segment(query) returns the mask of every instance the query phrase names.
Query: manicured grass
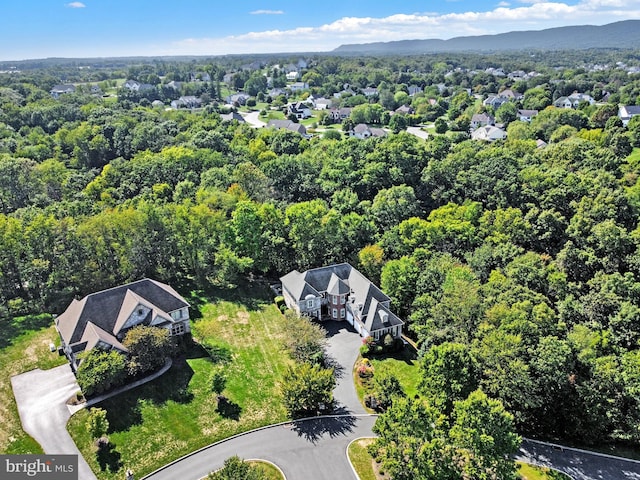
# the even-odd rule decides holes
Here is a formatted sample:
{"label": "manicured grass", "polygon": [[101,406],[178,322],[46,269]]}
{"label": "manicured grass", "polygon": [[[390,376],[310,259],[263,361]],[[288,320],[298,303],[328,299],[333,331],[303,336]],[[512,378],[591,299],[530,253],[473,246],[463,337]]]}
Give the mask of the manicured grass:
{"label": "manicured grass", "polygon": [[[401,351],[395,354],[380,356],[371,356],[369,359],[374,369],[374,377],[381,372],[387,372],[392,374],[398,378],[406,394],[411,397],[417,394],[417,387],[419,380],[419,373],[417,357],[417,353],[412,346],[408,345]],[[373,392],[373,379],[360,379],[358,375],[354,374],[356,381],[356,389],[361,403],[365,395]]]}
{"label": "manicured grass", "polygon": [[0,345],[0,453],[11,454],[43,453],[39,444],[23,431],[11,385],[10,377],[36,368],[47,369],[64,364],[66,360],[55,352],[49,352],[49,342],[57,342],[58,336],[52,323],[51,315],[41,315],[24,317],[16,319],[0,319],[0,325],[3,335]]}
{"label": "manicured grass", "polygon": [[[215,359],[210,358],[199,345],[195,345],[184,358],[178,359],[166,374],[154,381],[96,405],[107,410],[110,424],[109,438],[113,449],[101,462],[97,459],[93,445],[85,430],[87,411],[81,411],[70,419],[68,429],[99,479],[121,479],[125,468],[132,468],[139,478],[172,460],[206,445],[244,431],[285,420],[286,412],[283,406],[278,384],[289,360],[282,347],[285,336],[284,318],[270,301],[271,297],[261,286],[253,290],[201,293],[188,299],[194,306],[193,334],[195,339],[207,342],[215,352]],[[210,391],[209,378],[216,363],[224,364],[228,380],[223,394],[228,398],[228,404],[218,407],[215,395]],[[109,464],[116,466],[110,470]]]}
{"label": "manicured grass", "polygon": [[249,461],[250,464],[258,466],[262,469],[266,477],[266,480],[285,480],[285,478],[279,470],[275,466],[270,463],[265,462],[257,460],[252,460],[254,461]]}
{"label": "manicured grass", "polygon": [[566,475],[545,467],[540,467],[520,462],[516,462],[516,466],[518,470],[519,478],[522,480],[572,480]]}
{"label": "manicured grass", "polygon": [[361,480],[378,480],[385,477],[378,476],[375,471],[374,473],[373,459],[366,449],[372,443],[374,439],[368,438],[356,440],[349,445],[348,453],[349,459],[358,475]]}
{"label": "manicured grass", "polygon": [[[366,438],[357,440],[350,444],[348,452],[349,458],[353,466],[361,480],[381,480],[387,478],[384,473],[380,474],[373,459],[366,449],[372,443],[374,439]],[[570,477],[558,472],[545,467],[539,467],[521,462],[516,462],[519,480],[570,480]]]}

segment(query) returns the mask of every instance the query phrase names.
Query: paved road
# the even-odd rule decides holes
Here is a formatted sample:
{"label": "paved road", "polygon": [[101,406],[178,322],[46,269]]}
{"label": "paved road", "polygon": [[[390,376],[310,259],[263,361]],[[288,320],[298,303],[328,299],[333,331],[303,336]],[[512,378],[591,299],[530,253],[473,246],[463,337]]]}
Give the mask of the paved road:
{"label": "paved road", "polygon": [[640,480],[640,462],[632,461],[606,455],[600,455],[577,449],[555,446],[527,439],[523,439],[522,445],[516,459],[543,466],[552,467],[565,473],[577,480]]}
{"label": "paved road", "polygon": [[410,126],[412,127],[407,127],[407,131],[408,133],[418,137],[426,140],[429,136],[429,134],[425,131],[420,128],[422,127],[416,126]]}
{"label": "paved road", "polygon": [[245,113],[241,113],[247,123],[256,128],[260,128],[265,126],[267,124],[266,123],[259,119],[259,112],[257,111],[251,111],[253,112]]}
{"label": "paved road", "polygon": [[285,425],[274,426],[229,439],[204,449],[146,477],[145,480],[198,480],[214,470],[221,468],[225,459],[236,454],[245,459],[263,459],[274,463],[282,470],[288,480],[346,480],[350,478],[357,478],[353,473],[346,452],[347,446],[355,438],[370,436],[375,417],[371,416],[358,417],[354,416],[332,418],[317,418]]}
{"label": "paved road", "polygon": [[66,401],[74,395],[80,389],[72,372],[69,365],[65,364],[56,368],[44,371],[37,369],[12,377],[11,382],[20,417],[24,430],[28,433],[39,443],[46,454],[78,454],[79,480],[96,480],[95,476],[79,451],[66,429],[66,424],[71,415],[70,409],[66,406]]}

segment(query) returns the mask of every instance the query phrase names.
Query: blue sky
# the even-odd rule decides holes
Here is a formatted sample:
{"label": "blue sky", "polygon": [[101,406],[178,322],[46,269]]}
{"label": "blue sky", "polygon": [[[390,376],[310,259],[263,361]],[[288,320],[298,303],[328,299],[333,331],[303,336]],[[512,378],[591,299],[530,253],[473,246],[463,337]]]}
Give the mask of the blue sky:
{"label": "blue sky", "polygon": [[640,0],[509,0],[505,1],[467,0],[392,1],[388,0],[351,1],[321,0],[240,0],[232,1],[190,0],[173,1],[161,0],[5,0],[1,8],[0,47],[0,60],[13,60],[53,57],[86,57],[156,55],[218,55],[222,54],[318,51],[328,51],[342,44],[409,39],[441,38],[445,39],[457,36],[498,33],[515,30],[538,30],[557,26],[590,24],[599,25],[626,19],[640,19]]}

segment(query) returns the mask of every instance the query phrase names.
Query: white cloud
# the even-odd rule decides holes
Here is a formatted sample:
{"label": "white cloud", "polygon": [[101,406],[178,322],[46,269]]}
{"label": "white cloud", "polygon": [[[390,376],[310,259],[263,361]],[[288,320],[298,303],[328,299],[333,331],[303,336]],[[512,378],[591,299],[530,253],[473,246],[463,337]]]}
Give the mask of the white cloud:
{"label": "white cloud", "polygon": [[84,3],[80,2],[70,2],[72,3],[67,3],[65,6],[69,8],[85,8],[86,6]]}
{"label": "white cloud", "polygon": [[574,6],[560,1],[520,0],[520,6],[512,6],[503,0],[492,10],[442,14],[427,13],[411,14],[397,14],[382,18],[364,17],[345,17],[324,25],[314,26],[302,26],[288,30],[273,30],[247,33],[220,38],[191,38],[175,42],[168,51],[158,53],[177,54],[271,53],[293,51],[326,51],[346,43],[360,43],[409,39],[450,38],[460,36],[492,34],[518,30],[538,30],[566,25],[603,24],[621,20],[640,18],[640,3],[636,0],[583,0]]}
{"label": "white cloud", "polygon": [[284,11],[280,10],[256,10],[249,13],[252,15],[280,15],[284,14]]}

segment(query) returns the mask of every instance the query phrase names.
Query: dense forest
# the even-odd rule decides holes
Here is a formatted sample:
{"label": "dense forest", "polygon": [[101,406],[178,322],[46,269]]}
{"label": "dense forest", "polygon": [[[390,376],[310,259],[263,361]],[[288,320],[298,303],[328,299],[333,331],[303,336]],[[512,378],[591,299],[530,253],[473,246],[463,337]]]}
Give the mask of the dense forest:
{"label": "dense forest", "polygon": [[[445,402],[463,398],[477,387],[504,404],[522,434],[590,443],[640,443],[640,170],[640,117],[633,118],[625,128],[617,116],[618,104],[640,104],[640,74],[630,74],[620,66],[640,63],[640,51],[590,52],[531,55],[450,55],[348,58],[321,55],[310,60],[301,75],[311,90],[292,94],[287,101],[337,93],[348,83],[355,92],[338,100],[360,116],[410,103],[414,110],[408,123],[440,122],[443,131],[424,140],[400,130],[381,138],[361,139],[328,133],[304,137],[294,132],[223,121],[222,90],[252,89],[258,105],[279,102],[268,96],[264,72],[286,87],[286,79],[263,58],[259,70],[241,69],[247,58],[180,61],[159,60],[117,65],[23,64],[0,75],[0,313],[5,322],[12,316],[44,311],[60,313],[72,298],[146,276],[169,282],[181,278],[230,288],[250,275],[274,278],[293,270],[350,261],[383,287],[426,358],[444,358],[447,366],[423,386],[437,398],[446,385],[455,385]],[[469,139],[468,126],[473,113],[491,112],[506,125],[507,139],[492,144]],[[200,95],[206,105],[195,111],[157,108],[150,102],[171,100],[182,94]],[[523,93],[523,99],[492,112],[478,100],[508,88]],[[569,110],[551,107],[552,101],[575,90],[591,95],[598,103]],[[154,86],[143,93],[116,88],[117,79],[134,79]],[[48,90],[58,83],[77,83],[77,92],[53,99]],[[488,67],[538,73],[525,79],[489,74]],[[530,123],[514,120],[515,107],[541,110]],[[115,95],[94,95],[82,84],[117,90]],[[188,82],[194,72],[209,73],[210,81]],[[357,91],[375,86],[379,93],[370,99]],[[185,81],[181,93],[167,87],[169,81]],[[409,97],[407,85],[420,85],[422,93]],[[228,71],[236,73],[229,85],[221,81]]]}

